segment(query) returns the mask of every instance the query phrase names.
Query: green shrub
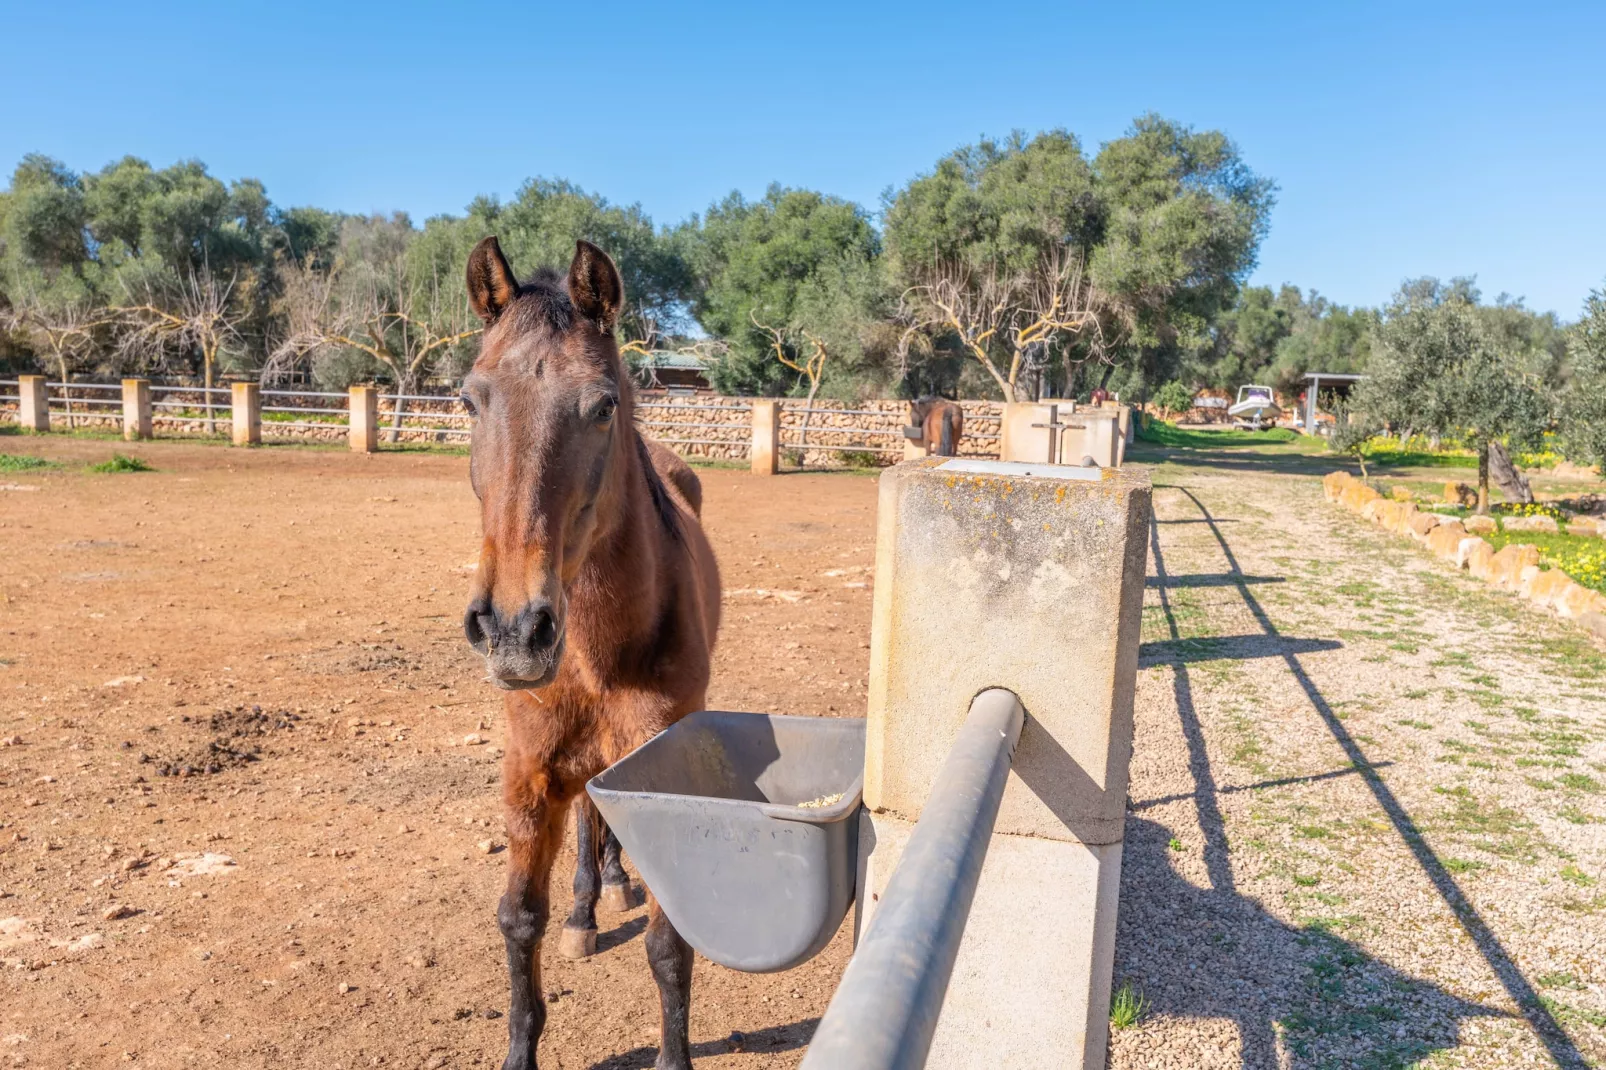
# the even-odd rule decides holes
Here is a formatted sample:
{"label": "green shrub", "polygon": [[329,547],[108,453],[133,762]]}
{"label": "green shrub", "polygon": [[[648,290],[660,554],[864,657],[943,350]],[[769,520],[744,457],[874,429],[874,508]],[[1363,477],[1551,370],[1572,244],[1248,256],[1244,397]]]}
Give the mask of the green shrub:
{"label": "green shrub", "polygon": [[107,461],[89,466],[90,470],[99,473],[117,473],[150,472],[156,470],[138,458],[118,453],[114,453],[112,457]]}
{"label": "green shrub", "polygon": [[869,469],[879,467],[881,463],[878,454],[870,451],[858,450],[840,450],[835,454],[839,463],[850,469]]}
{"label": "green shrub", "polygon": [[51,467],[53,462],[38,457],[0,453],[0,471],[23,471]]}

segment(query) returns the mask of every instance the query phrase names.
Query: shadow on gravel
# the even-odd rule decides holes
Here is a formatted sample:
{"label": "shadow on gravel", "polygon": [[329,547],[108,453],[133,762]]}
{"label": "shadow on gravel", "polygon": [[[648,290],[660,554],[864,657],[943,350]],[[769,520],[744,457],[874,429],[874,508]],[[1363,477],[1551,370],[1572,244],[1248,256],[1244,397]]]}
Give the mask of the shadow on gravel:
{"label": "shadow on gravel", "polygon": [[[772,1027],[740,1035],[740,1046],[733,1046],[730,1038],[691,1044],[691,1053],[694,1059],[716,1056],[738,1051],[757,1053],[787,1051],[805,1047],[811,1038],[819,1022],[819,1018],[810,1018],[782,1026]],[[649,1070],[654,1066],[658,1052],[657,1047],[640,1047],[612,1056],[593,1064],[588,1070]]]}
{"label": "shadow on gravel", "polygon": [[1290,658],[1300,654],[1340,649],[1344,645],[1336,640],[1290,637],[1260,634],[1235,635],[1162,640],[1139,644],[1139,668],[1168,663],[1219,660],[1245,660],[1273,657]]}
{"label": "shadow on gravel", "polygon": [[[1116,974],[1131,979],[1151,998],[1155,1012],[1187,1017],[1230,1018],[1238,1024],[1246,1069],[1279,1066],[1278,1031],[1295,1067],[1341,1065],[1405,1066],[1458,1042],[1460,1018],[1506,1013],[1467,1002],[1391,969],[1337,935],[1357,918],[1314,919],[1294,929],[1236,893],[1218,793],[1191,689],[1187,657],[1173,658],[1175,696],[1195,785],[1194,798],[1210,888],[1199,889],[1177,875],[1169,862],[1170,829],[1136,816],[1127,819]],[[1325,775],[1361,775],[1377,803],[1559,1067],[1589,1066],[1422,835],[1415,823],[1337,716],[1293,651],[1281,655],[1326,728],[1343,749],[1352,768]],[[1163,609],[1176,645],[1182,642],[1167,594],[1168,584],[1158,527],[1151,527],[1151,548]],[[1189,498],[1209,524],[1233,576],[1243,575],[1217,520],[1190,490],[1172,486]],[[1269,642],[1282,638],[1246,582],[1238,590]]]}

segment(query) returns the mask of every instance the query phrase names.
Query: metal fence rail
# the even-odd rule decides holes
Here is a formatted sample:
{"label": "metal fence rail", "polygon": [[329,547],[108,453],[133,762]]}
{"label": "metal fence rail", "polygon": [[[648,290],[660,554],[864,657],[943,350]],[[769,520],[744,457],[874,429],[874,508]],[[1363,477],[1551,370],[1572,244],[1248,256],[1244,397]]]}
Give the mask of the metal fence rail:
{"label": "metal fence rail", "polygon": [[926,1062],[1024,720],[1024,711],[1016,694],[992,688],[974,697],[966,720],[934,785],[924,810],[802,1062],[802,1070],[920,1070]]}

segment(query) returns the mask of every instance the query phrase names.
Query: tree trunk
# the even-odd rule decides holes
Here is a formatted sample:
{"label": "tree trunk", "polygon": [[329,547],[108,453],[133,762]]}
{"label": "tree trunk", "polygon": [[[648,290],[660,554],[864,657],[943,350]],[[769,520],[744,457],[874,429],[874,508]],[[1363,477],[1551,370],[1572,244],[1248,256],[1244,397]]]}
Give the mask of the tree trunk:
{"label": "tree trunk", "polygon": [[211,354],[203,349],[203,378],[205,390],[204,398],[207,434],[216,434],[216,426],[214,414],[212,389],[213,385],[213,366]]}
{"label": "tree trunk", "polygon": [[1488,490],[1490,461],[1489,454],[1489,444],[1481,441],[1478,456],[1478,497],[1477,514],[1486,515],[1489,510],[1489,495]]}
{"label": "tree trunk", "polygon": [[1530,484],[1517,470],[1501,442],[1495,441],[1486,445],[1487,465],[1486,478],[1492,478],[1509,501],[1532,504],[1534,499]]}
{"label": "tree trunk", "polygon": [[807,432],[812,413],[813,406],[820,384],[821,377],[815,377],[811,383],[811,387],[806,399],[805,409],[803,415],[803,420],[800,430],[799,444],[800,450],[806,450],[807,442]]}
{"label": "tree trunk", "polygon": [[396,378],[397,386],[397,396],[393,410],[391,427],[387,434],[387,442],[394,444],[399,442],[399,432],[403,421],[405,404],[402,397],[414,393],[413,385],[409,377],[404,376]]}
{"label": "tree trunk", "polygon": [[[75,426],[74,411],[72,407],[72,398],[69,385],[70,381],[66,359],[64,353],[58,353],[58,364],[60,371],[62,383],[62,395],[65,407],[68,429],[72,430]],[[48,399],[45,405],[48,409]]]}

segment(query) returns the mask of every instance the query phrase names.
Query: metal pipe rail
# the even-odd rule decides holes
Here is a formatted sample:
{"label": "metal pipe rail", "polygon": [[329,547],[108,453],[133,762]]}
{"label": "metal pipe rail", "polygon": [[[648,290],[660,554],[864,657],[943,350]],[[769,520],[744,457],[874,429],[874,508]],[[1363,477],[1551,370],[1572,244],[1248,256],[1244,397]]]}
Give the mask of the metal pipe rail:
{"label": "metal pipe rail", "polygon": [[1024,711],[1016,694],[997,688],[981,692],[972,700],[967,718],[934,785],[924,810],[802,1062],[802,1070],[920,1070],[926,1062],[1024,721]]}

